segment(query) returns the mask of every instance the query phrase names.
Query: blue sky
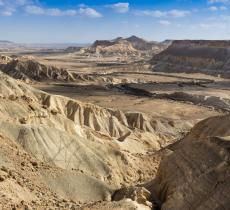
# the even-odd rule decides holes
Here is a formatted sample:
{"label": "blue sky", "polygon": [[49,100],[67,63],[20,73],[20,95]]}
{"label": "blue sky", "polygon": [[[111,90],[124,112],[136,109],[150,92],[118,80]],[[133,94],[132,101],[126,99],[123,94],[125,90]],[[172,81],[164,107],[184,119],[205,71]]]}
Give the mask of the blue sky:
{"label": "blue sky", "polygon": [[120,36],[125,36],[136,35],[151,40],[155,40],[159,41],[167,39],[230,39],[230,0],[130,0],[128,1],[102,0],[14,0],[0,0],[0,40],[10,40],[23,43],[68,43],[72,42],[83,43],[88,43],[98,39],[111,39]]}

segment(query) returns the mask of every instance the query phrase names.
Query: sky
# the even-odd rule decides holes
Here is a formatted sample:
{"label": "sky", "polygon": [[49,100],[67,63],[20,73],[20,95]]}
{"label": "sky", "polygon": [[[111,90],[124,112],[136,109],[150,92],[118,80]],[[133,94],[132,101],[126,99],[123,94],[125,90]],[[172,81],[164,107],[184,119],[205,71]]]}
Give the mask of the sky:
{"label": "sky", "polygon": [[162,41],[166,39],[230,39],[230,0],[132,0],[126,1],[106,0],[0,0],[0,40],[8,40],[20,43],[90,43],[97,39],[112,39],[120,36],[127,37],[132,35],[136,35],[149,40]]}

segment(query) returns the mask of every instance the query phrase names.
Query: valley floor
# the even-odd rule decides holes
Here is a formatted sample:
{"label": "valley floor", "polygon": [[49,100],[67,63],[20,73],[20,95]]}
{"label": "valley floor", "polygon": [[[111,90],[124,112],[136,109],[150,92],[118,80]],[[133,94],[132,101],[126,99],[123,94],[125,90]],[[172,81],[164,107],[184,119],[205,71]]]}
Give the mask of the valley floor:
{"label": "valley floor", "polygon": [[[156,191],[151,189],[158,185],[151,181],[162,176],[160,184],[165,177],[160,172],[171,173],[170,168],[159,170],[162,157],[168,157],[180,143],[182,138],[186,137],[194,125],[207,118],[224,115],[230,111],[230,80],[203,74],[167,73],[153,72],[147,62],[146,58],[132,58],[119,56],[109,57],[104,57],[84,55],[78,53],[40,54],[33,53],[34,58],[42,64],[55,66],[69,70],[79,77],[74,81],[55,81],[51,80],[27,82],[30,86],[17,80],[0,75],[2,81],[0,91],[1,95],[0,99],[1,103],[0,111],[1,121],[0,150],[5,151],[0,157],[4,166],[0,171],[0,177],[7,181],[2,187],[0,179],[0,193],[9,200],[2,198],[4,208],[15,205],[20,208],[25,207],[24,203],[17,204],[25,199],[34,208],[48,208],[53,206],[57,209],[144,209],[158,209],[165,200],[153,195]],[[4,189],[11,190],[24,187],[22,197],[7,191],[4,195]],[[26,182],[24,170],[38,178],[34,187],[35,181],[30,176]],[[19,152],[24,154],[22,160],[18,159],[12,167],[11,163]],[[4,145],[11,145],[9,151],[4,149]],[[16,175],[15,179],[11,172],[14,166]],[[163,195],[165,189],[161,189],[164,183],[159,187]],[[32,195],[27,199],[27,195],[33,191]],[[48,200],[43,201],[44,196],[47,196]],[[152,208],[149,200],[153,203]],[[176,155],[175,160],[179,162]],[[12,152],[12,157],[8,155]],[[45,191],[44,195],[40,194]],[[7,204],[8,200],[11,204]]]}

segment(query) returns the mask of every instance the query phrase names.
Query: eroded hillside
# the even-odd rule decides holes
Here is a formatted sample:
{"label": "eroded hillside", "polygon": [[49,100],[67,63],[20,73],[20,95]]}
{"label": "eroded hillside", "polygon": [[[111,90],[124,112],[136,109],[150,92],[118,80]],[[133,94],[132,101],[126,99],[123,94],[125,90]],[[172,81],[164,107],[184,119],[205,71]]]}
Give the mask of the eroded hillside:
{"label": "eroded hillside", "polygon": [[229,181],[230,177],[229,152],[229,122],[230,118],[227,114],[226,116],[209,118],[197,124],[184,139],[168,148],[168,153],[161,163],[156,179],[149,184],[149,188],[154,192],[161,201],[162,205],[161,209],[166,210],[171,209],[175,210],[190,209],[197,209],[201,210],[206,209],[229,209]]}
{"label": "eroded hillside", "polygon": [[[221,192],[228,193],[228,144],[228,123],[230,103],[228,79],[217,77],[213,74],[208,76],[202,71],[190,73],[154,72],[148,62],[149,56],[136,49],[138,56],[124,55],[111,49],[112,54],[101,54],[81,51],[68,53],[44,54],[34,52],[33,56],[21,54],[12,57],[3,55],[1,58],[0,89],[0,159],[1,163],[0,180],[1,208],[31,209],[131,209],[203,209],[228,208],[228,195],[219,201]],[[144,41],[133,37],[124,42],[136,43],[136,48],[144,46]],[[159,61],[166,62],[161,56],[169,51],[169,49],[158,55]]]}
{"label": "eroded hillside", "polygon": [[229,54],[230,43],[229,41],[197,40],[178,40],[173,42],[166,50],[157,55],[152,58],[151,62],[155,71],[166,72],[178,72],[194,73],[201,72],[207,74],[229,78],[229,66],[230,52]]}

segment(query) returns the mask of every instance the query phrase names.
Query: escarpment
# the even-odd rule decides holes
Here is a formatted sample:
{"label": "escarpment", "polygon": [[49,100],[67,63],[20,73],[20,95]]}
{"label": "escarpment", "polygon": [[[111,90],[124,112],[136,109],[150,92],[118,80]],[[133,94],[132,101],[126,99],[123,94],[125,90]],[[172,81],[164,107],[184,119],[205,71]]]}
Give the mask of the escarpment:
{"label": "escarpment", "polygon": [[136,36],[132,36],[127,38],[119,37],[115,39],[111,40],[99,40],[95,41],[93,45],[85,50],[87,52],[95,53],[103,55],[131,55],[137,56],[144,52],[149,52],[152,54],[161,51],[167,47],[163,44],[158,42],[150,42]]}
{"label": "escarpment", "polygon": [[173,41],[172,45],[171,45],[165,50],[152,58],[151,63],[155,71],[170,72],[178,72],[195,73],[199,72],[207,74],[229,78],[230,74],[229,75],[230,66],[229,68],[230,54],[230,41],[223,41],[201,40],[179,40],[177,41]]}

